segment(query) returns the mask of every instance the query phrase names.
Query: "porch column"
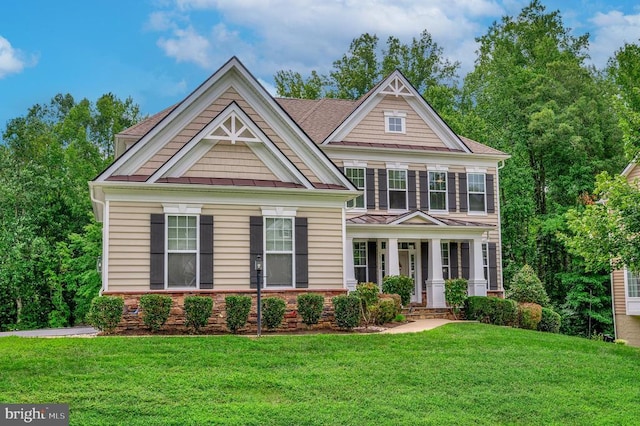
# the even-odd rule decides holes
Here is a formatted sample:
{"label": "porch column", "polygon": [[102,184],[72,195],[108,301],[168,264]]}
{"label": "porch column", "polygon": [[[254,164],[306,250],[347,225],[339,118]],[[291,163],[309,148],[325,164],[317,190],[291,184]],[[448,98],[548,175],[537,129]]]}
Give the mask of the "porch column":
{"label": "porch column", "polygon": [[427,292],[427,308],[446,308],[444,279],[442,273],[441,240],[439,239],[431,239],[429,243],[430,244],[428,264],[428,276],[426,284]]}
{"label": "porch column", "polygon": [[356,288],[357,281],[355,277],[354,259],[353,244],[353,238],[347,236],[346,240],[345,257],[345,285],[349,292],[354,291]]}
{"label": "porch column", "polygon": [[399,265],[398,242],[398,238],[389,238],[387,242],[387,267],[386,265],[388,275],[399,275],[400,273]]}
{"label": "porch column", "polygon": [[475,238],[470,245],[470,254],[469,258],[470,262],[470,278],[468,282],[468,296],[487,296],[486,285],[486,279],[484,278],[484,274],[482,250],[482,238]]}

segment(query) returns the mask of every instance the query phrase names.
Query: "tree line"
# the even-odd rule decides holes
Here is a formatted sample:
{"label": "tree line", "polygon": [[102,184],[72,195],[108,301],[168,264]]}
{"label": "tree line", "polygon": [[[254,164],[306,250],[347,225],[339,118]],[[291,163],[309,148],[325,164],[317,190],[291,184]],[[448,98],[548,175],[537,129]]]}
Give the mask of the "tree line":
{"label": "tree line", "polygon": [[[603,224],[603,212],[595,213],[596,200],[640,149],[640,45],[630,43],[613,53],[604,70],[589,65],[589,35],[576,36],[564,25],[559,11],[548,11],[538,0],[534,0],[516,16],[505,16],[480,37],[473,70],[461,79],[460,64],[446,59],[443,50],[426,30],[406,44],[390,36],[382,46],[376,34],[363,34],[353,40],[347,52],[335,61],[329,74],[313,71],[306,77],[293,70],[279,70],[274,77],[279,96],[315,99],[325,97],[356,99],[371,90],[383,77],[398,68],[456,132],[512,155],[501,171],[500,197],[503,240],[504,283],[507,288],[514,274],[525,265],[531,265],[543,282],[555,309],[563,314],[563,332],[578,335],[612,331],[611,299],[609,281],[610,263],[601,261],[618,247],[589,244],[584,232]],[[101,281],[95,265],[101,251],[101,227],[93,221],[87,185],[113,158],[113,135],[143,118],[132,99],[121,100],[108,93],[93,103],[85,99],[76,102],[71,95],[56,95],[49,104],[34,105],[26,115],[9,121],[3,134],[5,144],[0,147],[0,329],[72,325],[83,321],[90,301],[99,291]]]}

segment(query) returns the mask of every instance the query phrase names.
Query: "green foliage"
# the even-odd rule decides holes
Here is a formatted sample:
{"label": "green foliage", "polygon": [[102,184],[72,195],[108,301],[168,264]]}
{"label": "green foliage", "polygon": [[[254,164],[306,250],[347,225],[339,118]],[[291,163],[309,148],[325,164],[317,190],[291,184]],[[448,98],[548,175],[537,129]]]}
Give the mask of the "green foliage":
{"label": "green foliage", "polygon": [[144,324],[153,332],[157,332],[165,323],[169,317],[172,304],[172,300],[170,296],[158,294],[145,294],[140,297],[140,308],[142,312],[142,319]]}
{"label": "green foliage", "polygon": [[405,322],[406,320],[406,319],[405,315],[401,314],[397,314],[394,319],[394,322]]}
{"label": "green foliage", "polygon": [[234,334],[247,323],[251,307],[252,301],[250,296],[239,295],[233,296],[225,296],[226,314],[227,317],[226,321],[228,329]]}
{"label": "green foliage", "polygon": [[445,298],[447,305],[451,308],[455,318],[460,309],[464,304],[467,298],[468,284],[467,280],[463,278],[458,278],[456,279],[450,279],[445,281]]}
{"label": "green foliage", "polygon": [[471,320],[476,320],[485,323],[506,326],[513,326],[517,325],[518,312],[517,303],[512,300],[494,297],[476,296],[469,296],[465,302],[465,311],[466,319]]}
{"label": "green foliage", "polygon": [[559,333],[561,324],[561,315],[549,308],[543,307],[540,321],[537,328],[539,331],[555,333]]}
{"label": "green foliage", "polygon": [[185,321],[185,325],[192,328],[195,333],[198,333],[201,328],[206,326],[213,310],[213,300],[211,297],[195,296],[186,296],[184,299]]}
{"label": "green foliage", "polygon": [[304,293],[297,296],[298,312],[302,318],[303,323],[308,326],[317,324],[321,317],[324,307],[324,296],[320,294],[310,293]]}
{"label": "green foliage", "polygon": [[375,323],[379,325],[385,324],[393,321],[396,316],[400,313],[398,309],[394,300],[390,298],[381,298],[377,305],[377,311],[375,317]]}
{"label": "green foliage", "polygon": [[91,303],[87,318],[89,324],[103,332],[110,333],[114,331],[122,319],[124,304],[124,299],[120,297],[108,296],[99,296],[94,298]]}
{"label": "green foliage", "polygon": [[270,297],[262,300],[262,316],[266,326],[270,329],[274,329],[280,326],[284,318],[285,313],[286,309],[286,303],[283,299],[275,297]]}
{"label": "green foliage", "polygon": [[545,289],[542,283],[537,276],[534,270],[528,265],[524,265],[520,270],[513,278],[509,288],[506,293],[506,297],[521,303],[535,303],[544,306],[549,304],[549,299]]}
{"label": "green foliage", "polygon": [[561,304],[558,313],[562,315],[561,331],[565,334],[576,335],[585,337],[594,333],[613,334],[613,316],[610,289],[610,276],[606,274],[567,272],[558,275],[565,289],[565,302]]}
{"label": "green foliage", "polygon": [[359,283],[356,287],[354,294],[361,300],[361,319],[365,326],[376,322],[380,310],[378,302],[380,291],[376,283],[369,282],[367,283]]}
{"label": "green foliage", "polygon": [[519,328],[533,330],[537,330],[540,322],[542,318],[542,308],[539,304],[533,303],[520,303],[518,306],[518,324]]}
{"label": "green foliage", "polygon": [[359,325],[361,309],[361,302],[358,296],[352,294],[347,295],[340,295],[332,298],[334,309],[335,320],[339,328],[344,329],[351,329]]}
{"label": "green foliage", "polygon": [[396,294],[400,295],[403,306],[407,306],[410,302],[412,293],[415,285],[412,278],[404,275],[396,275],[392,276],[385,276],[383,279],[382,292],[388,294]]}

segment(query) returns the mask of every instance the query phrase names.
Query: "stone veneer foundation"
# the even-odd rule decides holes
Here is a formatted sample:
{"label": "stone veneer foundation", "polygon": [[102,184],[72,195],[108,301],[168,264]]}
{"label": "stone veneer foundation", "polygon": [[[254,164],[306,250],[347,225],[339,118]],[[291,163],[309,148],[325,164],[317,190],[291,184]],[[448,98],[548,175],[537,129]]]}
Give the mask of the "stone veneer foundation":
{"label": "stone veneer foundation", "polygon": [[[184,311],[184,297],[196,295],[213,298],[213,311],[207,326],[201,329],[200,334],[212,334],[229,333],[226,324],[225,297],[232,295],[247,295],[252,297],[252,306],[246,326],[237,332],[246,334],[257,332],[257,295],[256,290],[237,291],[233,290],[196,290],[184,292],[160,291],[136,292],[104,292],[103,296],[114,296],[124,298],[124,312],[122,320],[116,330],[117,335],[143,331],[147,329],[142,320],[142,316],[139,310],[139,300],[142,295],[151,293],[171,296],[173,302],[169,318],[160,331],[166,333],[187,333],[188,329],[184,325],[185,318]],[[280,332],[308,330],[297,311],[297,296],[306,293],[316,293],[324,296],[324,308],[319,323],[310,328],[314,330],[321,330],[336,329],[333,310],[332,297],[348,293],[346,289],[334,290],[301,290],[297,289],[285,290],[270,290],[266,289],[262,292],[262,298],[271,297],[278,297],[284,299],[286,303],[285,317],[281,326],[275,330]],[[262,328],[263,332],[269,332],[263,321]]]}

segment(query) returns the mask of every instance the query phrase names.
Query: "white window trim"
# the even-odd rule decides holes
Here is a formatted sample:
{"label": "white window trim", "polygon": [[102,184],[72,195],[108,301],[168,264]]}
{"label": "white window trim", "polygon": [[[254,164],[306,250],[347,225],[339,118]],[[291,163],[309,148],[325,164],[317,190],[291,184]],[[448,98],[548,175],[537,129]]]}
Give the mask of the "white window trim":
{"label": "white window trim", "polygon": [[[478,171],[471,171],[467,170],[467,212],[469,215],[486,216],[487,214],[487,181],[486,176],[487,176],[486,172]],[[469,188],[470,184],[469,174],[482,174],[484,177],[484,192],[481,194],[484,194],[484,210],[480,211],[475,210],[471,211],[470,195],[472,194]],[[473,194],[480,194],[480,192],[473,192]]]}
{"label": "white window trim", "polygon": [[[404,212],[408,211],[408,166],[403,168],[393,167],[391,168],[387,167],[387,205],[388,211],[393,212]],[[390,175],[389,170],[398,171],[404,171],[405,181],[405,187],[404,191],[405,195],[405,208],[401,209],[393,208],[391,207],[390,196],[391,189],[389,184],[390,180]],[[392,190],[400,193],[400,190],[394,189]],[[391,165],[387,162],[387,166]]]}
{"label": "white window trim", "polygon": [[483,271],[486,271],[486,289],[490,291],[490,277],[489,256],[489,247],[488,242],[484,242],[482,243],[483,265]]}
{"label": "white window trim", "polygon": [[[262,289],[288,289],[295,288],[296,278],[296,254],[295,225],[296,227],[295,218],[295,209],[294,212],[294,216],[288,216],[283,214],[279,215],[273,215],[263,216],[263,249],[262,251],[264,255],[263,262],[263,271],[268,271],[268,267],[267,254],[291,254],[292,258],[292,269],[291,273],[292,279],[291,285],[279,286],[268,286],[268,278],[266,273],[264,274],[264,278],[262,282]],[[267,219],[290,219],[292,226],[292,246],[291,251],[267,251],[267,225],[266,223]]]}
{"label": "white window trim", "polygon": [[360,243],[364,243],[365,250],[364,265],[356,265],[355,262],[355,256],[354,259],[354,276],[358,274],[355,274],[355,270],[358,268],[364,268],[365,272],[365,282],[367,282],[371,281],[369,275],[368,277],[369,272],[368,267],[368,254],[369,256],[368,249],[368,241],[366,240],[353,240],[352,246],[351,248],[353,252],[354,250],[354,245],[357,243],[362,244]]}
{"label": "white window trim", "polygon": [[[448,241],[441,241],[440,247],[441,253],[441,269],[442,269],[446,266],[448,272],[446,277],[443,270],[442,273],[443,279],[446,280],[451,278],[451,264],[450,253],[451,255],[450,246],[450,242]],[[443,255],[443,250],[442,250],[446,245],[446,256],[447,262],[445,265],[444,261],[445,257]]]}
{"label": "white window trim", "polygon": [[367,163],[366,161],[354,160],[347,160],[343,161],[343,167],[348,168],[367,168]]}
{"label": "white window trim", "polygon": [[429,171],[435,171],[444,172],[448,172],[449,168],[448,166],[444,166],[437,164],[427,164],[426,166],[426,170]]}
{"label": "white window trim", "polygon": [[292,218],[296,217],[297,211],[297,207],[276,207],[271,206],[267,207],[261,207],[262,215],[264,217],[292,217]]}
{"label": "white window trim", "polygon": [[202,204],[172,204],[164,203],[162,204],[165,215],[199,215],[201,214]]}
{"label": "white window trim", "polygon": [[[165,242],[164,259],[164,286],[165,290],[180,291],[198,289],[200,288],[200,214],[167,213],[165,214],[164,235]],[[168,242],[169,236],[169,223],[168,216],[187,216],[196,218],[196,245],[195,256],[196,260],[195,264],[196,278],[196,287],[170,287],[168,275],[169,275],[169,253],[194,253],[194,250],[170,250]]]}
{"label": "white window trim", "polygon": [[[385,131],[387,133],[406,134],[406,112],[398,111],[384,111]],[[389,118],[400,118],[402,130],[400,131],[391,130],[389,124]]]}
{"label": "white window trim", "polygon": [[[428,206],[428,210],[430,213],[433,212],[441,214],[444,213],[448,213],[449,208],[448,203],[448,178],[446,170],[435,170],[431,169],[433,170],[428,170],[427,175],[427,188]],[[430,179],[431,173],[445,173],[445,177],[444,183],[445,181],[444,198],[445,202],[444,209],[432,209],[431,204],[431,200],[430,196],[432,191],[430,188]],[[442,193],[442,191],[434,191],[432,192]]]}
{"label": "white window trim", "polygon": [[629,288],[628,275],[630,271],[625,267],[623,271],[624,271],[624,279],[625,301],[625,309],[626,315],[640,316],[640,297],[629,297]]}
{"label": "white window trim", "polygon": [[367,181],[366,162],[364,166],[349,166],[345,165],[344,168],[345,168],[344,173],[346,177],[347,173],[347,169],[359,169],[363,171],[363,183],[364,185],[362,189],[357,189],[363,191],[362,198],[363,196],[363,207],[355,207],[355,199],[350,200],[354,202],[354,206],[350,207],[348,205],[349,201],[345,202],[346,209],[351,212],[363,212],[367,210],[367,184],[366,179]]}

